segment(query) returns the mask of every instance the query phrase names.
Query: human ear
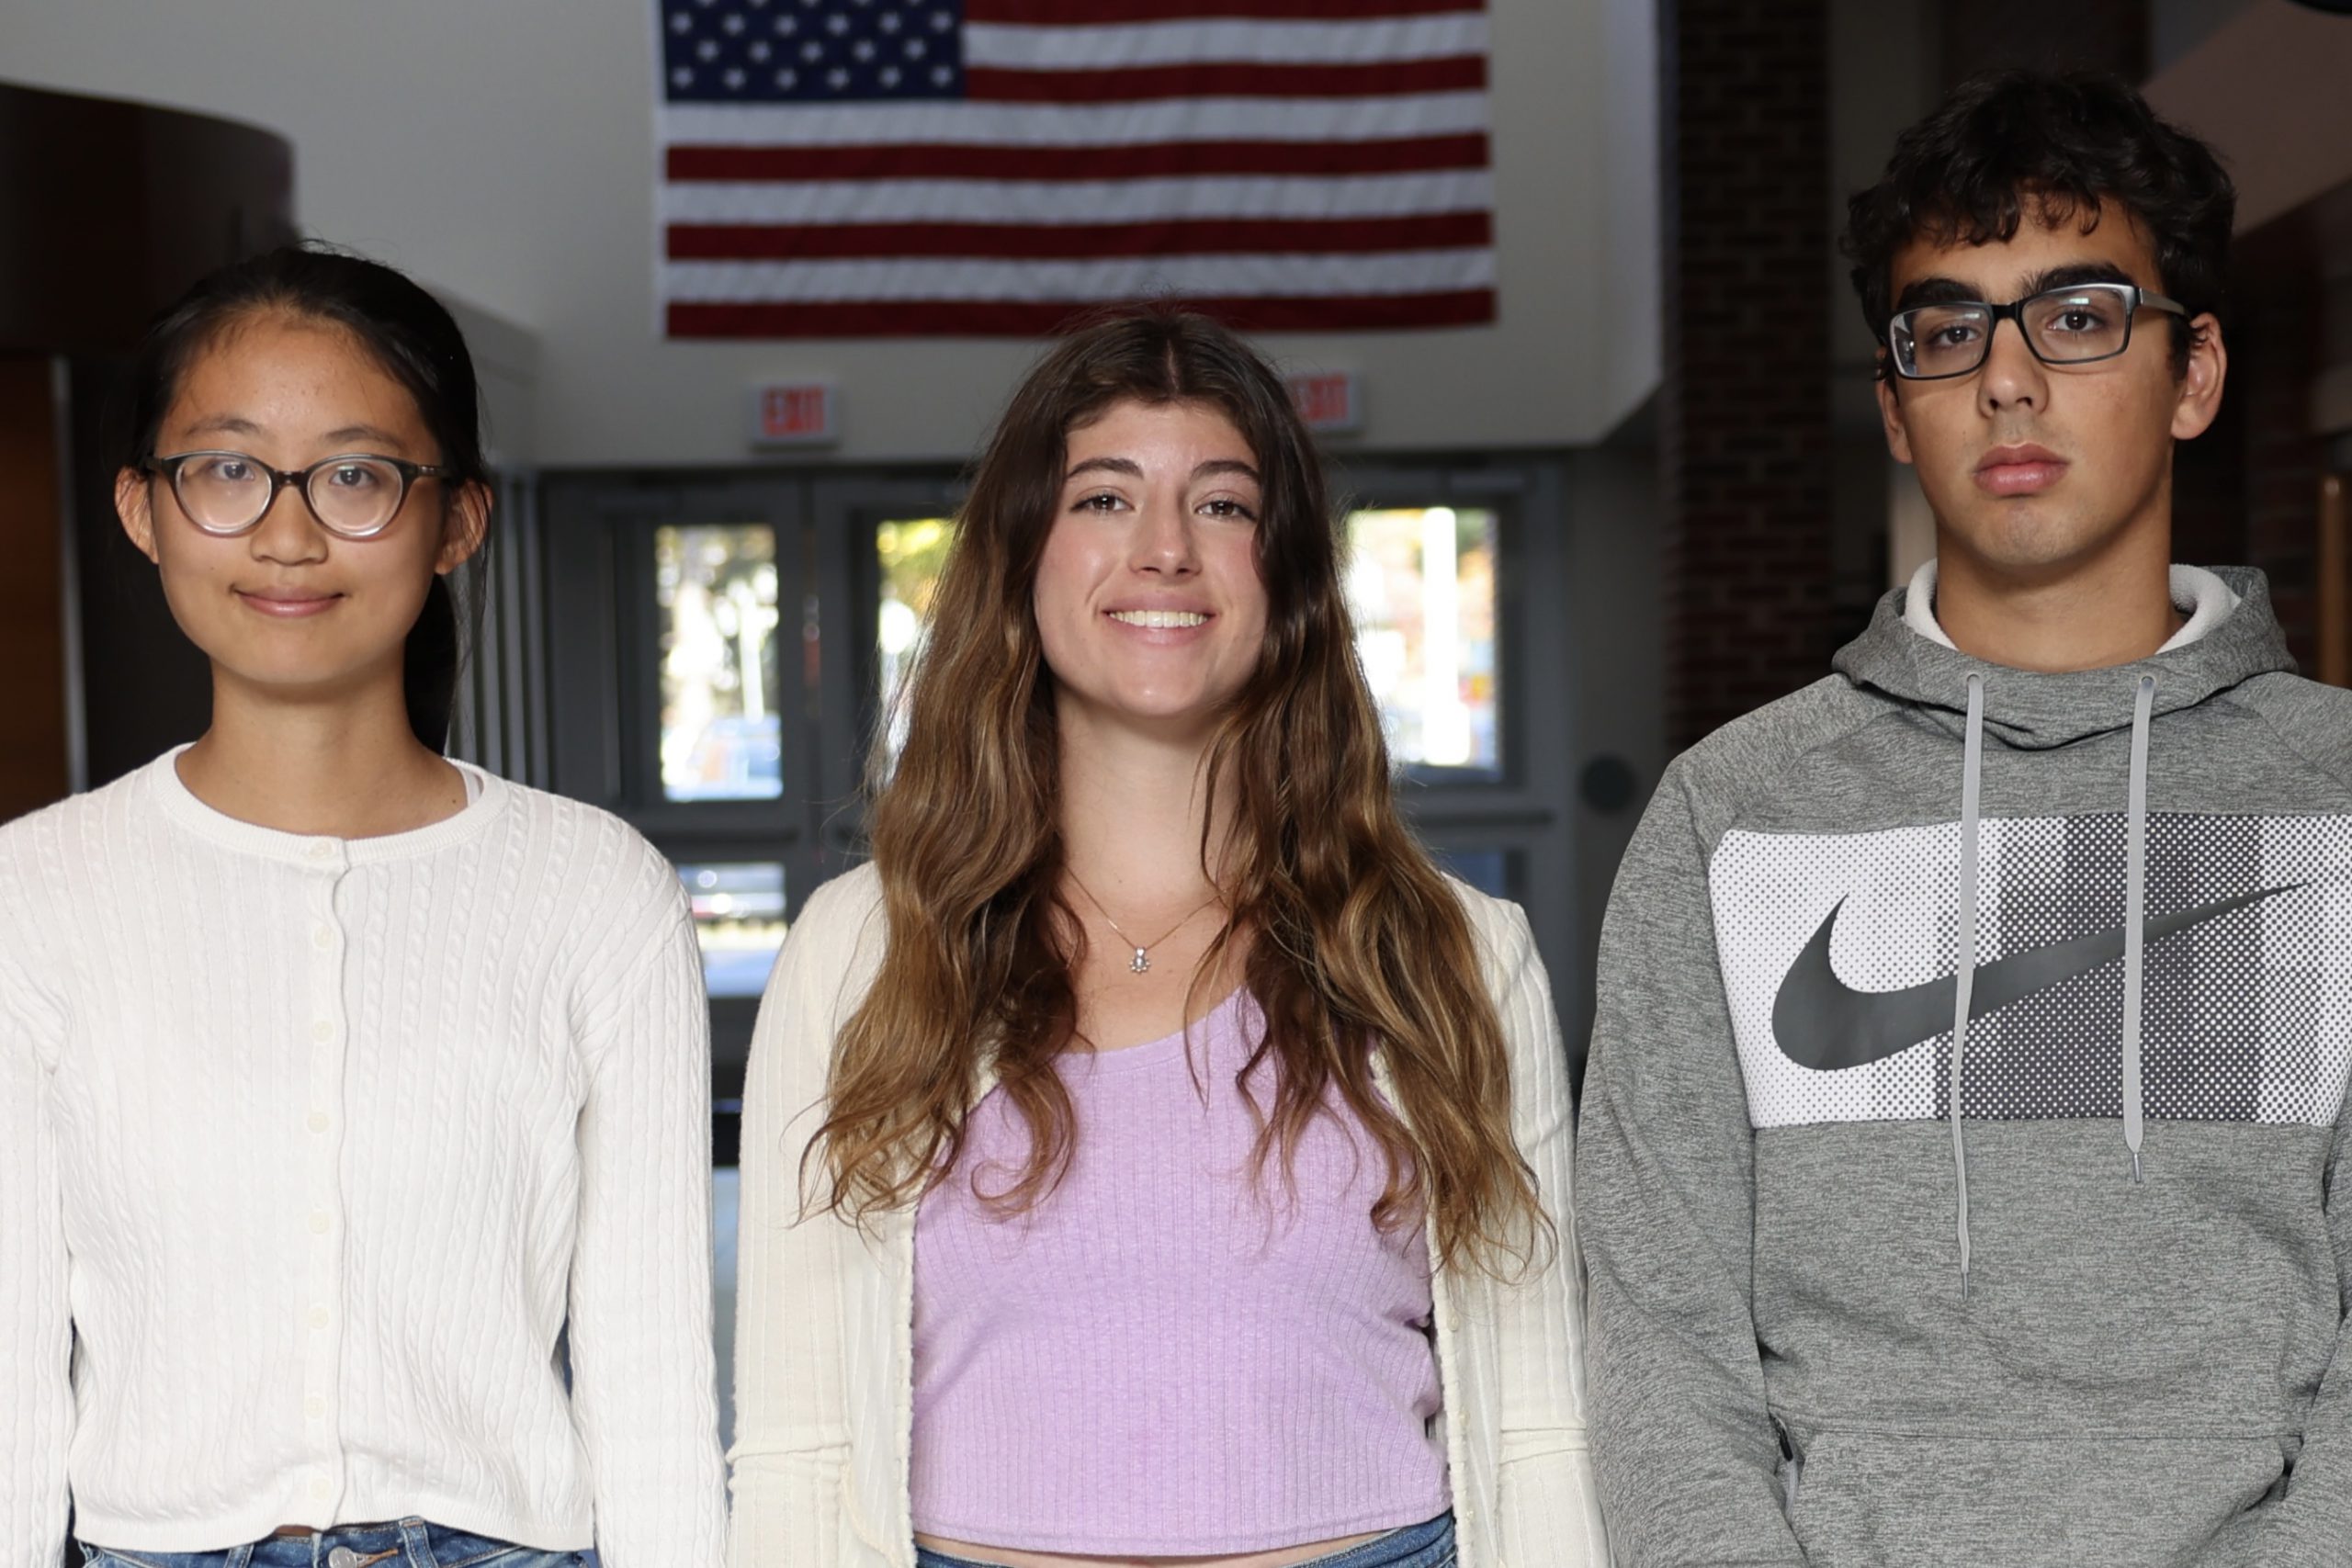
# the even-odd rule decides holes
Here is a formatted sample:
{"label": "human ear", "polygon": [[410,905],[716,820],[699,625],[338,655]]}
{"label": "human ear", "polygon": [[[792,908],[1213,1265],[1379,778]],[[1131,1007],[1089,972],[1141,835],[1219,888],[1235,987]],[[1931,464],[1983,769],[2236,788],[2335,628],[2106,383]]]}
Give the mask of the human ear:
{"label": "human ear", "polygon": [[152,562],[160,564],[155,540],[152,504],[152,491],[148,476],[134,468],[125,468],[119,471],[115,486],[115,503],[119,520],[134,547]]}
{"label": "human ear", "polygon": [[492,502],[490,487],[479,481],[469,481],[459,487],[445,515],[442,542],[435,562],[435,573],[447,575],[476,554],[485,540]]}
{"label": "human ear", "polygon": [[2226,373],[2227,354],[2218,319],[2209,311],[2195,318],[2190,321],[2191,341],[2187,365],[2179,379],[2178,394],[2171,423],[2171,434],[2177,440],[2192,439],[2205,432],[2218,416]]}
{"label": "human ear", "polygon": [[1874,389],[1879,404],[1885,437],[1890,453],[1895,461],[1907,465],[1913,463],[1904,413],[1894,377],[1882,349],[1879,359],[1881,373]]}

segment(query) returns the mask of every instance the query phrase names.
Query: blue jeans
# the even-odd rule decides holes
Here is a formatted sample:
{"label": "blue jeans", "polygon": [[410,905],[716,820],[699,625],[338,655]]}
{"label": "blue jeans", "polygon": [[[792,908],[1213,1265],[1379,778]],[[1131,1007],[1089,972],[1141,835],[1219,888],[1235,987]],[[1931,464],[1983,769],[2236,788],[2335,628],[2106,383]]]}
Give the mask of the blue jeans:
{"label": "blue jeans", "polygon": [[[1388,1532],[1363,1544],[1301,1562],[1295,1568],[1453,1568],[1455,1562],[1453,1520],[1450,1511],[1422,1523]],[[921,1549],[917,1552],[917,1568],[989,1568],[987,1564]]]}
{"label": "blue jeans", "polygon": [[580,1568],[594,1562],[593,1553],[545,1551],[433,1525],[418,1517],[383,1524],[339,1526],[325,1531],[298,1536],[276,1536],[225,1550],[191,1552],[119,1551],[81,1542],[87,1568]]}

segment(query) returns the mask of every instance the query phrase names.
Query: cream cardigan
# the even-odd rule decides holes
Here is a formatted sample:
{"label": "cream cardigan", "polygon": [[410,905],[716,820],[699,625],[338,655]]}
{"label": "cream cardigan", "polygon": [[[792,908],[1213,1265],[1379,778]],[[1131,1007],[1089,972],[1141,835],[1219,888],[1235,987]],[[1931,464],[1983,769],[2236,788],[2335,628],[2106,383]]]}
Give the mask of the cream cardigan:
{"label": "cream cardigan", "polygon": [[355,840],[283,833],[224,817],[186,790],[171,752],[125,779],[0,828],[0,1568],[60,1568],[70,1498],[81,1538],[136,1555],[225,1551],[288,1524],[321,1527],[410,1516],[550,1551],[597,1547],[606,1568],[709,1568],[724,1560],[726,1520],[710,1327],[707,1015],[692,925],[676,874],[639,836],[606,813],[465,768],[476,798],[455,817],[413,831]]}
{"label": "cream cardigan", "polygon": [[[819,890],[790,933],[761,1008],[750,1060],[743,1122],[731,1560],[734,1568],[910,1568],[914,1561],[909,1486],[914,1224],[911,1208],[888,1213],[865,1235],[824,1213],[800,1217],[799,1164],[823,1096],[835,1037],[874,979],[886,935],[878,874],[867,865]],[[1587,1455],[1578,1256],[1569,1197],[1573,1132],[1566,1066],[1544,969],[1520,909],[1460,887],[1510,1049],[1516,1136],[1558,1230],[1558,1247],[1544,1270],[1507,1287],[1479,1273],[1439,1273],[1431,1282],[1461,1568],[1597,1568],[1608,1559]]]}

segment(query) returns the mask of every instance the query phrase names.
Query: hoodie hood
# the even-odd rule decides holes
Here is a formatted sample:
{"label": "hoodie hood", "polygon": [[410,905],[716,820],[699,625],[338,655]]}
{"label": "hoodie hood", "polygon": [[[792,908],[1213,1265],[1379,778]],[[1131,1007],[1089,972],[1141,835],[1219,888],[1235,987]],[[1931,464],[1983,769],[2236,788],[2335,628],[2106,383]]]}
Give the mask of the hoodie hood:
{"label": "hoodie hood", "polygon": [[1957,735],[1966,723],[1972,676],[1981,684],[1984,728],[2012,748],[2040,750],[2133,725],[2133,695],[2144,675],[2154,677],[2153,716],[2197,705],[2258,675],[2296,670],[2272,609],[2265,576],[2252,568],[2219,568],[2213,572],[2238,596],[2239,604],[2201,638],[2120,667],[2054,673],[2020,671],[1984,661],[1921,636],[1905,621],[1909,588],[1894,589],[1880,600],[1869,626],[1837,654],[1832,665],[1847,680],[1926,711]]}

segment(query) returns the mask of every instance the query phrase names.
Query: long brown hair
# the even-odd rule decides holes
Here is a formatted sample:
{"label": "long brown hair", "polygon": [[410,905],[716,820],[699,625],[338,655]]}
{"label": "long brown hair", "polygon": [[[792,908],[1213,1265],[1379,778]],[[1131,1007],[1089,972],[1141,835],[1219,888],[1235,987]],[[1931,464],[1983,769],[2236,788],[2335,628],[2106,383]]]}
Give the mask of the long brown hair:
{"label": "long brown hair", "polygon": [[[1200,969],[1214,974],[1235,932],[1250,933],[1244,979],[1268,1026],[1244,1076],[1271,1055],[1279,1070],[1256,1150],[1259,1173],[1278,1155],[1286,1179],[1301,1135],[1333,1091],[1380,1145],[1387,1178],[1371,1218],[1390,1234],[1434,1215],[1440,1264],[1525,1262],[1549,1227],[1512,1136],[1507,1054],[1463,906],[1398,815],[1378,717],[1355,658],[1330,506],[1317,457],[1277,377],[1235,333],[1198,314],[1157,308],[1113,317],[1065,339],[1018,389],[979,464],[931,604],[929,637],[904,694],[905,744],[872,806],[872,847],[884,890],[888,944],[878,975],[836,1043],[820,1143],[831,1181],[823,1207],[857,1220],[911,1202],[956,1166],[978,1070],[987,1059],[1030,1135],[1028,1165],[995,1201],[1019,1211],[1052,1190],[1080,1133],[1054,1059],[1073,1042],[1076,1009],[1069,972],[1083,933],[1064,895],[1054,688],[1030,603],[1040,557],[1058,505],[1069,434],[1122,401],[1201,404],[1226,415],[1249,444],[1261,473],[1258,563],[1269,603],[1266,640],[1255,670],[1217,726],[1205,765],[1212,821],[1228,794],[1231,842],[1203,846],[1232,915]],[[1392,1111],[1374,1084],[1373,1049],[1384,1051],[1396,1103]]]}

